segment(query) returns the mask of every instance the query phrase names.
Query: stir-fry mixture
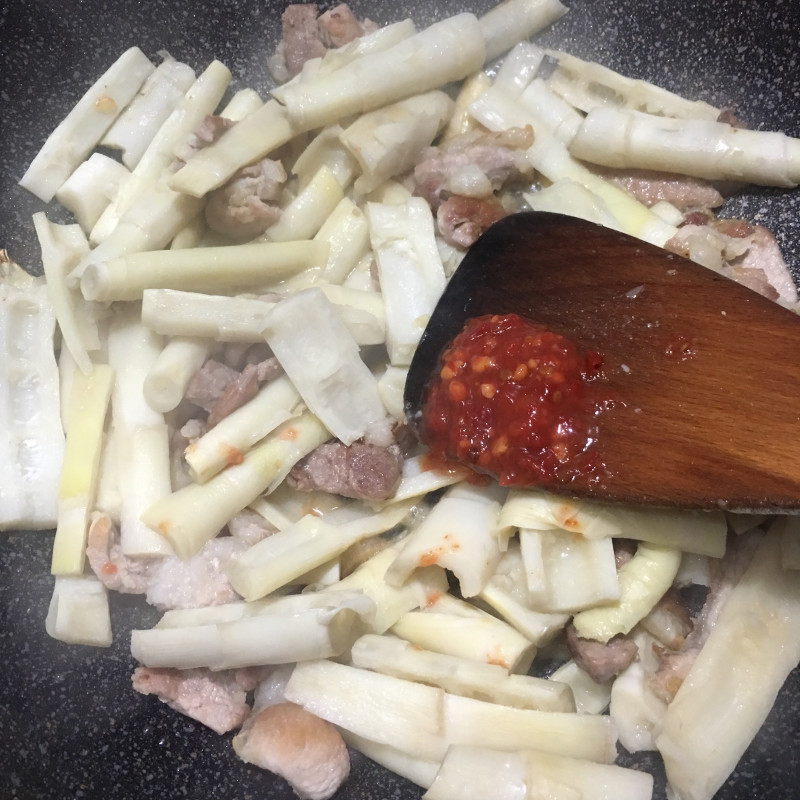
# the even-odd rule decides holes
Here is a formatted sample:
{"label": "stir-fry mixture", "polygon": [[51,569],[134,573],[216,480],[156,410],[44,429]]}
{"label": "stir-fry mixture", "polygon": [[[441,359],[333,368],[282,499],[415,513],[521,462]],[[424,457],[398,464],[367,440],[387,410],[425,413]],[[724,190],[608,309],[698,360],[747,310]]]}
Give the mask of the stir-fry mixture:
{"label": "stir-fry mixture", "polygon": [[[586,218],[680,253],[793,309],[798,301],[794,283],[769,230],[715,213],[726,195],[749,183],[793,188],[800,180],[800,140],[748,129],[729,113],[530,42],[567,11],[557,0],[508,0],[480,18],[466,12],[419,30],[410,19],[380,27],[340,5],[322,14],[315,5],[290,5],[283,14],[284,37],[269,62],[277,85],[267,99],[248,89],[229,94],[230,71],[216,60],[201,72],[166,55],[157,66],[136,47],[120,55],[53,132],[20,182],[45,202],[57,198],[76,218],[65,226],[34,215],[45,277],[31,278],[4,253],[1,289],[4,342],[1,526],[55,530],[48,634],[65,642],[110,645],[109,592],[137,593],[165,613],[154,629],[132,631],[133,685],[221,733],[233,731],[237,756],[283,776],[303,798],[329,799],[349,776],[348,744],[418,784],[429,799],[576,797],[636,800],[653,795],[651,775],[614,764],[618,751],[660,750],[674,798],[710,799],[734,768],[800,657],[800,532],[794,519],[609,506],[476,479],[467,468],[437,469],[404,420],[403,389],[409,363],[433,307],[467,248],[495,221],[519,209],[550,210]],[[478,387],[483,394],[514,377],[501,363]],[[562,445],[556,436],[544,445],[556,466]],[[548,676],[539,664],[564,663]]]}

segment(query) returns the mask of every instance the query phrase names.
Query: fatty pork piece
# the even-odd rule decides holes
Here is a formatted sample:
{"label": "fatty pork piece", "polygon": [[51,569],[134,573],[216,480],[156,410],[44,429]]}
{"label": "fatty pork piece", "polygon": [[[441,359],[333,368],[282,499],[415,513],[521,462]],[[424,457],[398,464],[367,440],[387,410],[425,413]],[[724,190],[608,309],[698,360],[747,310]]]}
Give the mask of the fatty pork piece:
{"label": "fatty pork piece", "polygon": [[569,623],[565,628],[567,645],[570,652],[577,665],[589,675],[595,682],[602,683],[607,682],[624,670],[636,659],[638,652],[638,647],[635,642],[622,634],[615,636],[605,643],[591,639],[580,637],[573,624]]}
{"label": "fatty pork piece", "polygon": [[300,491],[320,490],[350,498],[372,501],[384,500],[392,496],[400,481],[402,472],[403,456],[401,448],[396,444],[385,446],[360,442],[356,442],[348,446],[337,440],[320,445],[294,466],[285,479],[289,486]]}
{"label": "fatty pork piece", "polygon": [[260,235],[280,219],[281,211],[278,201],[287,177],[286,171],[280,162],[269,158],[265,159],[239,169],[228,182],[208,195],[205,211],[205,220],[210,230],[238,241],[248,240]]}
{"label": "fatty pork piece", "polygon": [[313,715],[301,706],[286,701],[268,706],[252,714],[244,724],[240,732],[233,740],[234,750],[242,760],[273,772],[287,780],[299,798],[306,800],[329,800],[349,775],[350,768],[349,753],[340,735],[332,724]]}
{"label": "fatty pork piece", "polygon": [[255,669],[224,670],[215,672],[208,669],[186,669],[137,667],[132,676],[133,689],[145,695],[155,695],[173,709],[205,725],[221,735],[241,727],[249,715],[250,709],[247,703],[247,693],[256,687],[260,673]]}
{"label": "fatty pork piece", "polygon": [[328,49],[340,47],[378,28],[377,24],[367,19],[360,21],[354,16],[348,5],[343,3],[321,14],[318,4],[293,4],[288,6],[282,14],[282,40],[268,62],[269,71],[277,83],[283,83],[299,73],[306,61],[324,56]]}
{"label": "fatty pork piece", "polygon": [[107,514],[95,513],[90,524],[87,542],[87,558],[94,573],[109,590],[131,594],[144,594],[148,603],[163,611],[175,608],[192,608],[224,604],[242,599],[231,586],[223,570],[223,564],[250,547],[245,540],[230,536],[215,538],[208,542],[197,555],[185,560],[172,556],[152,558],[130,557],[123,554],[116,528]]}
{"label": "fatty pork piece", "polygon": [[454,247],[468,248],[483,231],[508,213],[494,194],[510,183],[530,179],[532,168],[524,152],[533,142],[533,129],[528,126],[499,132],[486,132],[474,131],[452,138],[440,146],[428,148],[414,170],[415,193],[425,198],[437,213],[437,226],[442,237]]}
{"label": "fatty pork piece", "polygon": [[622,170],[593,168],[594,171],[632,195],[643,204],[649,207],[665,200],[684,212],[693,209],[712,209],[722,205],[724,198],[718,187],[709,181],[697,178],[649,170]]}
{"label": "fatty pork piece", "polygon": [[175,153],[176,159],[171,168],[176,171],[199,151],[218,140],[224,132],[235,124],[233,120],[219,115],[207,115],[201,123],[186,140],[183,144],[176,148]]}
{"label": "fatty pork piece", "polygon": [[241,371],[212,358],[207,360],[190,381],[185,396],[186,400],[208,412],[206,429],[210,429],[222,419],[247,402],[255,396],[260,385],[280,375],[281,368],[276,358],[270,357],[256,363],[247,363]]}
{"label": "fatty pork piece", "polygon": [[779,245],[769,230],[761,226],[737,219],[716,219],[712,215],[700,212],[689,215],[676,234],[665,244],[665,248],[718,272],[740,283],[770,299],[790,304],[797,302],[798,297],[795,283],[781,253]]}

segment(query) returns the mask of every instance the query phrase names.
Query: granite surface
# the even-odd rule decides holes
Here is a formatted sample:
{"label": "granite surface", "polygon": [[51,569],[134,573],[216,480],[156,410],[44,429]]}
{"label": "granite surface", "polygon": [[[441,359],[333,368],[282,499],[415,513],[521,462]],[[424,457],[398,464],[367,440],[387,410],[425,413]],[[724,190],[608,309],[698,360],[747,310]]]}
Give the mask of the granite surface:
{"label": "granite surface", "polygon": [[[153,625],[158,615],[136,598],[116,596],[111,609],[116,641],[108,651],[66,646],[48,639],[43,624],[52,585],[48,570],[52,534],[27,532],[0,535],[0,659],[5,677],[0,684],[0,800],[195,798],[206,800],[289,799],[294,795],[281,780],[237,761],[229,741],[130,689],[129,630]],[[102,70],[126,47],[137,44],[152,58],[162,49],[200,69],[216,56],[233,69],[235,89],[248,85],[263,92],[269,87],[264,61],[276,41],[281,3],[247,0],[190,1],[6,0],[0,13],[0,245],[33,271],[41,271],[29,217],[43,206],[14,185],[49,132]],[[800,3],[796,0],[710,0],[691,4],[681,0],[572,0],[570,13],[540,38],[546,45],[564,49],[694,97],[735,109],[752,127],[778,129],[800,136]],[[722,800],[783,800],[799,796],[800,772],[800,673],[789,678],[769,719],[718,796]],[[730,200],[729,210],[773,228],[796,275],[800,269],[800,194],[761,190]],[[337,796],[343,800],[411,800],[422,795],[415,787],[355,755],[352,778]],[[483,11],[491,4],[485,1],[393,2],[352,2],[356,10],[384,23],[412,14],[419,22],[464,9]],[[646,755],[624,760],[657,773],[657,799],[665,796],[656,758]],[[54,219],[67,219],[55,209],[47,209]]]}

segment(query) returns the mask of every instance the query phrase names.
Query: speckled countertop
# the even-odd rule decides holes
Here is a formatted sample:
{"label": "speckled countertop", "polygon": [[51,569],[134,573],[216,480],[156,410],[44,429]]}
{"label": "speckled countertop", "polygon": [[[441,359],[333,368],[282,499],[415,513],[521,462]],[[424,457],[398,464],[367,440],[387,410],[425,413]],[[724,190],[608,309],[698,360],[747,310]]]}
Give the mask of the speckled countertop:
{"label": "speckled countertop", "polygon": [[[51,533],[0,534],[0,661],[5,675],[0,685],[0,800],[195,798],[229,800],[293,798],[287,785],[233,757],[229,737],[221,737],[130,689],[129,629],[153,625],[158,615],[135,598],[116,596],[111,610],[116,642],[108,651],[66,646],[48,639],[43,629],[52,583],[48,573]],[[236,89],[247,85],[262,91],[268,86],[264,58],[276,41],[281,3],[258,0],[220,0],[216,2],[121,0],[111,3],[94,0],[7,0],[0,10],[0,244],[35,272],[40,270],[29,214],[43,206],[14,185],[47,135],[104,67],[126,47],[137,44],[151,57],[163,48],[200,69],[217,56],[233,70]],[[541,38],[544,43],[721,106],[733,107],[752,127],[780,129],[800,137],[800,1],[714,0],[691,4],[683,0],[572,0],[570,13]],[[782,691],[769,720],[718,797],[722,800],[786,800],[797,796],[800,777],[800,674],[796,670]],[[775,232],[795,273],[800,273],[800,195],[764,190],[733,199],[729,211],[769,225]],[[338,795],[343,800],[413,800],[420,791],[356,755],[351,779]],[[411,15],[420,22],[460,10],[486,10],[490,1],[386,2],[364,0],[351,5],[381,23]],[[630,762],[658,772],[655,758],[647,755]],[[656,798],[664,798],[663,779],[658,776]]]}

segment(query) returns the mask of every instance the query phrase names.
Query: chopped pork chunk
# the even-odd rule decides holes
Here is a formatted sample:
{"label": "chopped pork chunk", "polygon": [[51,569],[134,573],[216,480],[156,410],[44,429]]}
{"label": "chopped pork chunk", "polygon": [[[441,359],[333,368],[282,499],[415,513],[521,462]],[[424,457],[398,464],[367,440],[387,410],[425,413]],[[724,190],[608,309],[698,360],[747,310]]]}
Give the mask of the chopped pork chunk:
{"label": "chopped pork chunk", "polygon": [[175,710],[200,722],[221,735],[240,727],[248,717],[250,709],[246,701],[248,688],[252,688],[249,681],[242,685],[240,671],[228,670],[213,672],[207,669],[177,670],[179,669],[138,667],[132,675],[133,688],[143,694],[153,694]]}
{"label": "chopped pork chunk", "polygon": [[443,202],[437,210],[437,226],[442,237],[450,245],[465,249],[469,247],[493,224],[508,214],[500,202],[493,197],[485,199],[453,195]]}
{"label": "chopped pork chunk", "polygon": [[665,248],[677,253],[749,287],[768,298],[794,304],[798,298],[796,286],[775,239],[769,231],[761,226],[753,226],[742,220],[716,220],[705,215],[702,221],[697,214],[692,214],[690,222],[681,226],[676,234],[665,244]]}
{"label": "chopped pork chunk", "polygon": [[277,203],[283,186],[287,179],[287,175],[280,161],[265,158],[258,162],[241,168],[227,183],[209,194],[205,209],[205,219],[210,230],[237,240],[251,239],[261,234],[279,220],[282,210]]}
{"label": "chopped pork chunk", "polygon": [[97,513],[93,518],[89,531],[86,556],[94,573],[108,588],[122,593],[145,594],[147,602],[162,610],[177,608],[191,608],[222,604],[239,600],[240,596],[234,591],[224,572],[223,565],[231,558],[245,551],[249,546],[245,541],[230,537],[219,537],[208,542],[197,555],[185,560],[172,556],[154,558],[130,557],[123,554],[118,534],[109,516]]}
{"label": "chopped pork chunk", "polygon": [[605,643],[579,636],[573,624],[566,625],[566,633],[567,645],[572,656],[578,666],[582,669],[596,682],[603,683],[610,680],[630,665],[636,658],[638,651],[638,646],[631,640],[623,635],[617,635]]}
{"label": "chopped pork chunk", "polygon": [[385,447],[357,442],[348,446],[340,442],[329,442],[318,447],[296,465],[290,472],[286,480],[291,487],[303,491],[319,490],[352,498],[370,500],[384,500],[392,495],[400,481],[402,469],[402,452],[396,444]]}
{"label": "chopped pork chunk", "polygon": [[349,755],[341,736],[333,725],[313,715],[302,707],[293,703],[285,702],[269,706],[250,716],[240,732],[233,740],[234,750],[241,759],[278,774],[288,781],[300,799],[307,800],[329,800],[348,777],[350,769]]}
{"label": "chopped pork chunk", "polygon": [[454,138],[439,147],[428,148],[414,170],[416,193],[426,199],[435,210],[448,195],[459,195],[484,198],[489,197],[510,181],[523,179],[531,175],[532,168],[524,152],[533,142],[533,131],[529,126],[495,133],[471,132]]}
{"label": "chopped pork chunk", "polygon": [[666,201],[682,210],[700,208],[707,209],[716,208],[722,204],[724,198],[716,186],[702,179],[648,170],[607,170],[595,169],[604,177],[629,193],[646,206],[650,207],[661,201]]}
{"label": "chopped pork chunk", "polygon": [[173,167],[177,168],[192,158],[197,152],[218,140],[224,132],[235,124],[232,120],[218,115],[207,115],[201,124],[188,138],[185,143],[178,147],[175,152],[176,161]]}
{"label": "chopped pork chunk", "polygon": [[209,413],[223,395],[229,384],[235,381],[239,375],[238,371],[214,359],[208,359],[193,377],[187,387],[185,399]]}
{"label": "chopped pork chunk", "polygon": [[321,15],[319,7],[315,4],[292,4],[287,7],[282,15],[282,31],[283,37],[274,54],[268,61],[268,68],[276,82],[283,83],[300,72],[304,64],[309,60],[322,57],[328,49],[340,47],[362,36],[366,33],[376,30],[378,25],[367,19],[360,23],[346,4],[341,4]]}

